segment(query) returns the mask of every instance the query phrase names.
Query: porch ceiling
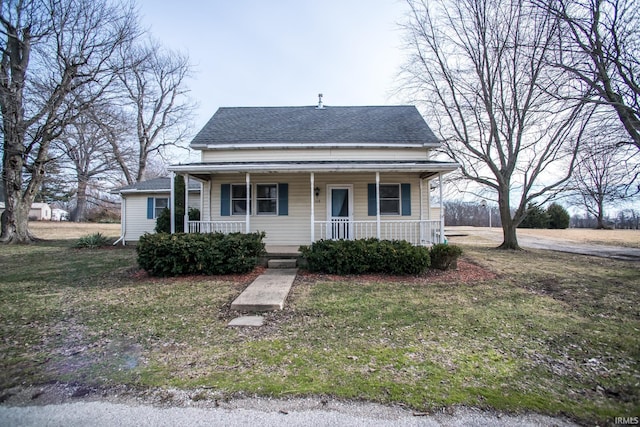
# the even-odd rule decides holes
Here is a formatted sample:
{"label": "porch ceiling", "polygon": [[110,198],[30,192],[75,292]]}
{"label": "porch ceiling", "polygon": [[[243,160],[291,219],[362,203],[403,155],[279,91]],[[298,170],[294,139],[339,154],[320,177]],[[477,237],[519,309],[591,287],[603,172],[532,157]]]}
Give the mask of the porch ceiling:
{"label": "porch ceiling", "polygon": [[205,180],[208,175],[216,173],[232,172],[241,173],[299,173],[322,172],[405,172],[421,173],[423,177],[428,178],[439,173],[447,173],[455,170],[460,166],[453,162],[429,161],[310,161],[306,162],[276,161],[274,162],[213,162],[170,165],[169,170],[178,173],[186,173]]}

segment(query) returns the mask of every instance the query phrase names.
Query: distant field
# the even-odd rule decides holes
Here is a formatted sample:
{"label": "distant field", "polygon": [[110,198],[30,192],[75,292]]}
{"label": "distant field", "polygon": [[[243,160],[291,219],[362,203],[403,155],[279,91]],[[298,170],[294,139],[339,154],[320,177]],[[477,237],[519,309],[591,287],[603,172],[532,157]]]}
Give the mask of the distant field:
{"label": "distant field", "polygon": [[[566,229],[562,230],[540,229],[518,229],[517,236],[529,236],[573,242],[620,246],[640,248],[640,230],[605,230],[583,229]],[[494,240],[489,237],[496,237],[502,235],[502,229],[498,227],[494,227],[490,229],[487,227],[468,227],[464,226],[456,227],[452,227],[446,226],[446,235],[465,235],[453,237],[449,239],[456,243],[479,244],[494,244]]]}
{"label": "distant field", "polygon": [[29,225],[31,232],[39,238],[48,240],[75,239],[91,234],[99,232],[108,237],[119,237],[121,228],[119,223],[113,224],[91,223],[82,223],[50,221],[31,221]]}

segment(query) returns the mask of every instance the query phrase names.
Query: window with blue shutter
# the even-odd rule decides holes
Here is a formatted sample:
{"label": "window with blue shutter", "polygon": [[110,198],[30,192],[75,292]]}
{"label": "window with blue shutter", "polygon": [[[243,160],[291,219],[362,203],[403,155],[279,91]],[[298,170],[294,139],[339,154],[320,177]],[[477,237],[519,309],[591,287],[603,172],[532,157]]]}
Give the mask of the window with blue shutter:
{"label": "window with blue shutter", "polygon": [[278,183],[278,215],[283,216],[288,215],[288,183]]}
{"label": "window with blue shutter", "polygon": [[377,215],[376,208],[376,184],[370,184],[372,183],[368,184],[368,216],[375,216]]}
{"label": "window with blue shutter", "polygon": [[403,183],[401,186],[402,216],[411,216],[411,184],[407,183]]}
{"label": "window with blue shutter", "polygon": [[153,197],[149,197],[147,200],[147,219],[154,219],[154,199]]}
{"label": "window with blue shutter", "polygon": [[220,214],[222,216],[230,216],[231,194],[230,188],[230,184],[221,184],[221,192],[220,201],[221,205]]}

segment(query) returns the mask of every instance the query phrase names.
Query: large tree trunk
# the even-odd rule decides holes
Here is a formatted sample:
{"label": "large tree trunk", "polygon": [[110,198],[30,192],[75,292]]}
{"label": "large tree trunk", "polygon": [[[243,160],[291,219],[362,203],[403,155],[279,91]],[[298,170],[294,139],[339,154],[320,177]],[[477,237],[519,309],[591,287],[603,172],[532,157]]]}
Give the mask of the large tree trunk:
{"label": "large tree trunk", "polygon": [[87,192],[87,184],[88,178],[84,177],[80,177],[78,180],[78,187],[76,201],[76,207],[73,212],[71,220],[75,222],[82,222],[86,221]]}
{"label": "large tree trunk", "polygon": [[509,191],[510,186],[504,186],[506,187],[499,192],[499,198],[498,202],[503,232],[503,243],[497,248],[502,249],[519,250],[520,248],[518,243],[516,231],[517,223],[511,215]]}

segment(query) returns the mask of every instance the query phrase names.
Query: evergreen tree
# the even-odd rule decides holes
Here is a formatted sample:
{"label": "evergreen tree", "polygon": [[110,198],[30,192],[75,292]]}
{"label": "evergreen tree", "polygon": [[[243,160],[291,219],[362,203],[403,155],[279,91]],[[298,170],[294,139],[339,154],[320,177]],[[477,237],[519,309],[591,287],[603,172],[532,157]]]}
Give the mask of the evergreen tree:
{"label": "evergreen tree", "polygon": [[554,229],[564,229],[568,228],[570,221],[570,216],[566,209],[560,205],[556,203],[552,203],[547,209],[547,213],[549,220],[549,228]]}

